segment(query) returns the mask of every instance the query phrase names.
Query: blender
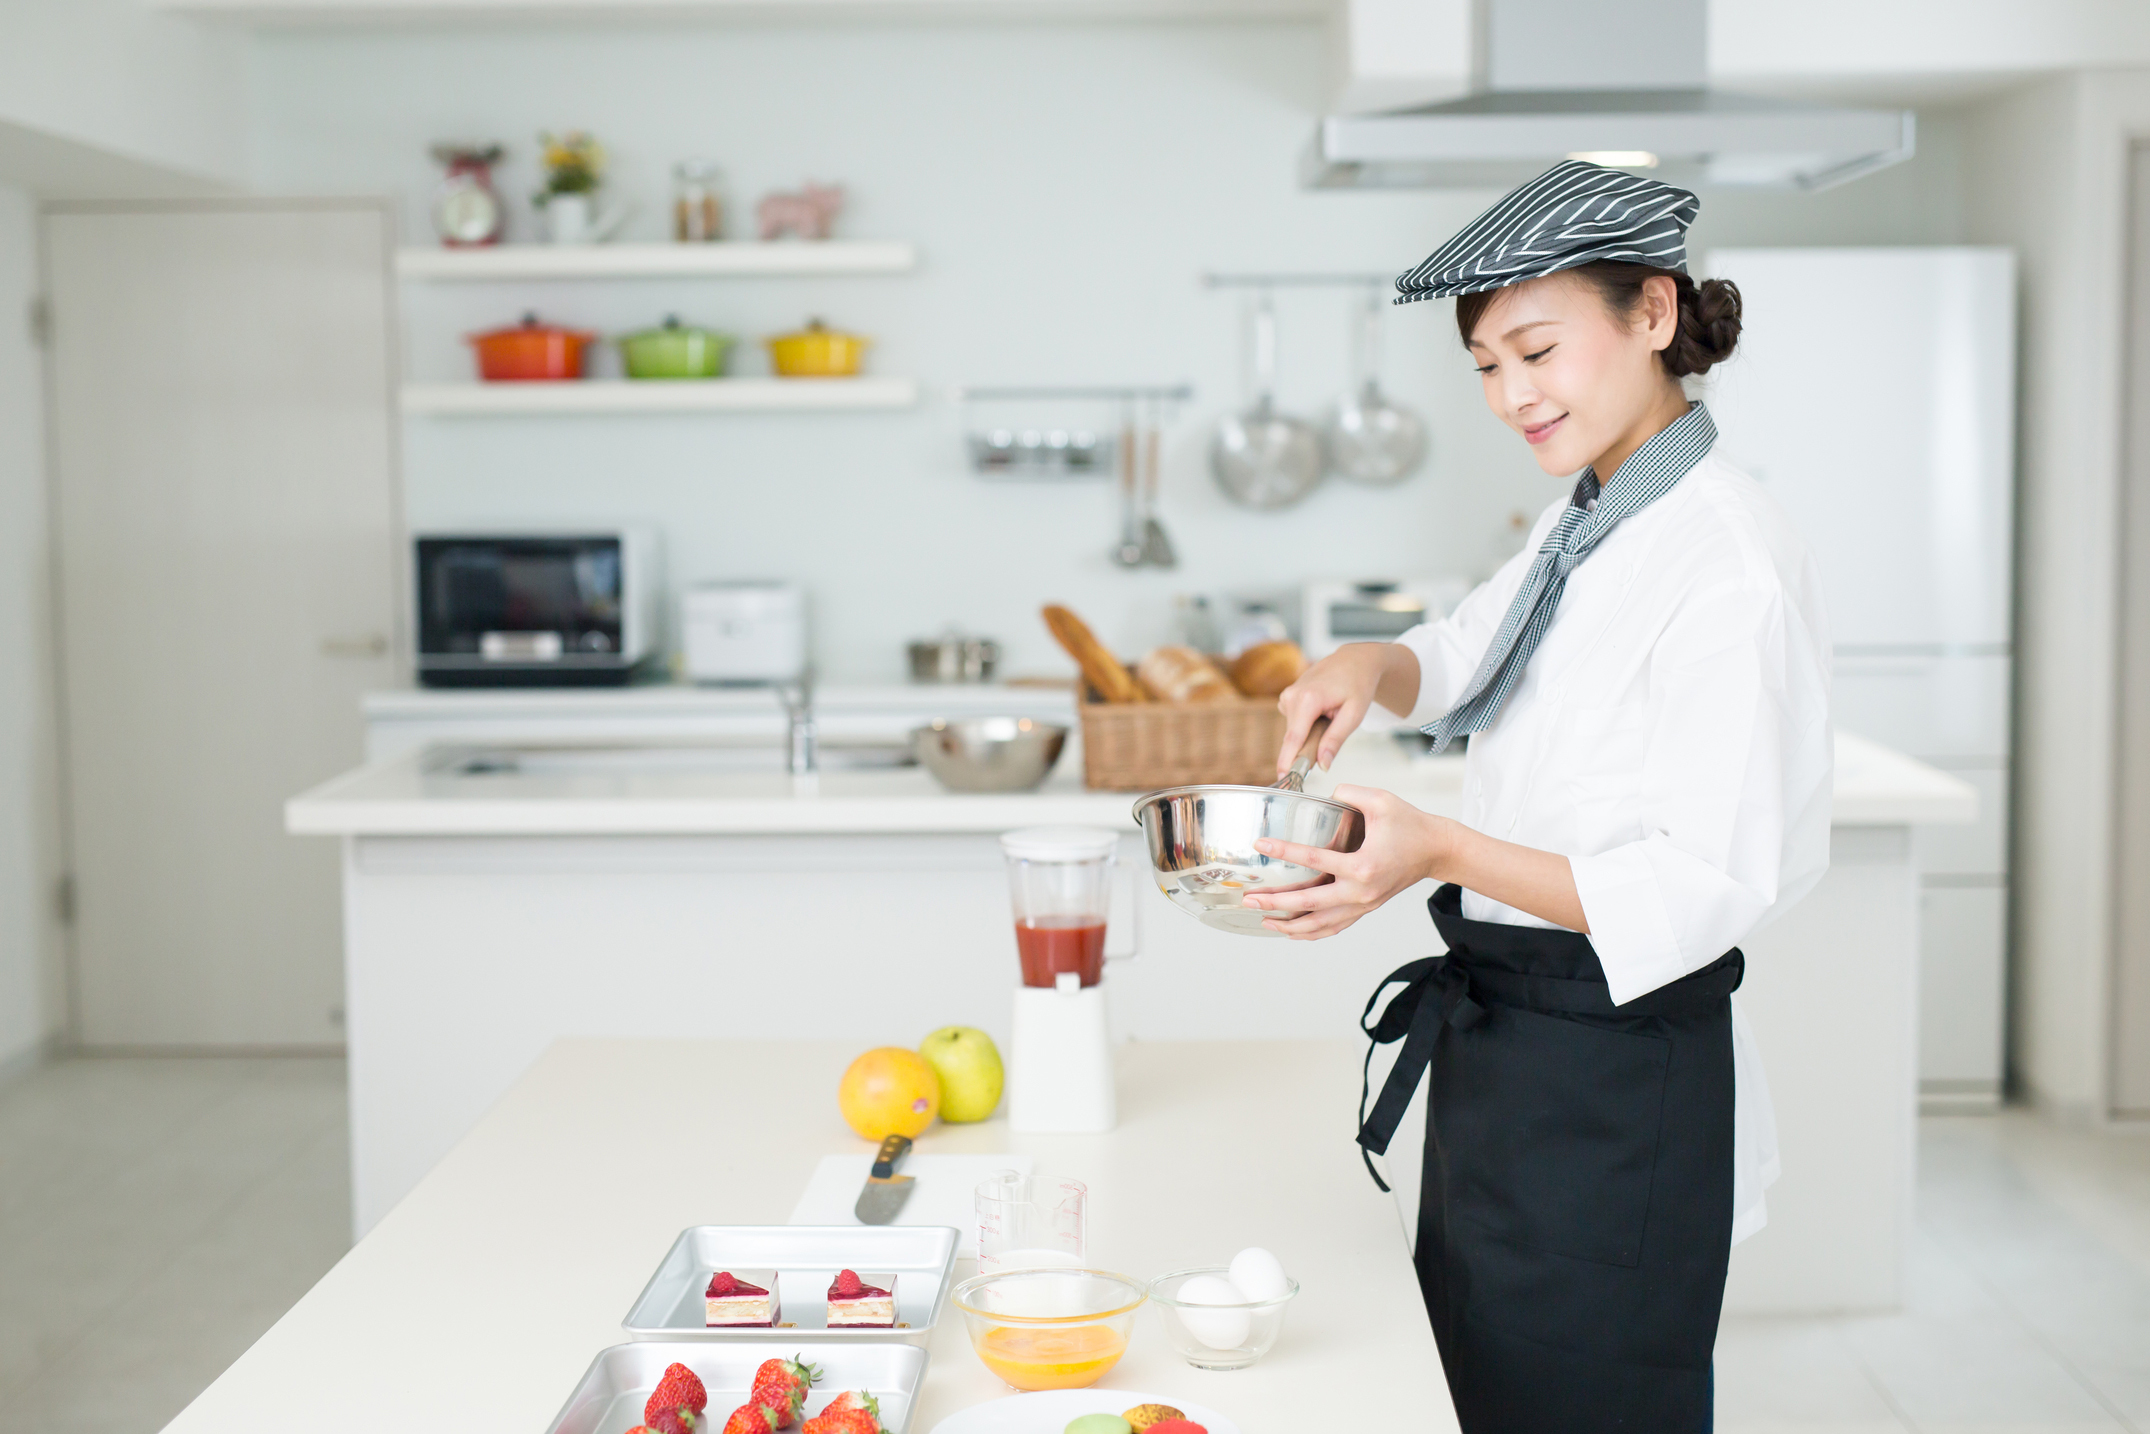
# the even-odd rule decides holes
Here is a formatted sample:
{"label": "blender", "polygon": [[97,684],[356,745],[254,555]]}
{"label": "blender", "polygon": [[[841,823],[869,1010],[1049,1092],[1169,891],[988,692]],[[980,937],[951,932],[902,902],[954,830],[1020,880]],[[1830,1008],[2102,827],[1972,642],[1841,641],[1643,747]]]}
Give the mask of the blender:
{"label": "blender", "polygon": [[1018,1132],[1085,1133],[1110,1130],[1116,1122],[1115,1090],[1103,979],[1105,931],[1117,834],[1109,830],[1077,827],[1037,827],[1006,833],[1001,839],[1009,875],[1021,983],[1016,992],[1007,1091],[1010,1126]]}

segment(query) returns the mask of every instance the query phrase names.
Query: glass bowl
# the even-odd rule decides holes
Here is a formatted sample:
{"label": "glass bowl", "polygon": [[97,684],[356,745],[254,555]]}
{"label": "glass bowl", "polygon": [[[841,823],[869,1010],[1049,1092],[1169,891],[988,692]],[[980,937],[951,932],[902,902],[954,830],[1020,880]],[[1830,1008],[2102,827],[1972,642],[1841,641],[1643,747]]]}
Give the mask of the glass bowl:
{"label": "glass bowl", "polygon": [[1296,1280],[1288,1280],[1286,1294],[1266,1301],[1226,1305],[1184,1303],[1176,1295],[1185,1282],[1204,1274],[1228,1279],[1228,1266],[1188,1268],[1158,1277],[1149,1287],[1149,1299],[1157,1308],[1168,1338],[1174,1349],[1193,1367],[1212,1370],[1234,1370],[1252,1366],[1272,1347],[1281,1329],[1286,1305],[1300,1291]]}
{"label": "glass bowl", "polygon": [[1145,1284],[1126,1275],[1091,1269],[1047,1268],[998,1271],[969,1278],[954,1289],[953,1302],[964,1317],[973,1349],[988,1368],[1015,1389],[1026,1391],[1089,1387],[1111,1370],[1124,1354],[1136,1314],[1145,1297]]}

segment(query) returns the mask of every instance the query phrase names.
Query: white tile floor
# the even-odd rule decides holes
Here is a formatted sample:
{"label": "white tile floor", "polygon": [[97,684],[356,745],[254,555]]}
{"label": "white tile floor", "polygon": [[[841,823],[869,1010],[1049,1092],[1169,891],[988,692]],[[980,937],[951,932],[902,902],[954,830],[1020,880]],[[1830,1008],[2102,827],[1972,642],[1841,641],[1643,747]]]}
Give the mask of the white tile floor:
{"label": "white tile floor", "polygon": [[[0,1087],[0,1434],[143,1434],[159,1428],[343,1254],[349,1228],[342,1064],[325,1060],[127,1060],[65,1060]],[[2150,1434],[2150,1131],[2068,1131],[2014,1112],[1998,1118],[1930,1118],[1923,1124],[1917,1231],[1907,1310],[1891,1316],[1728,1320],[1718,1346],[1719,1430],[1740,1434]],[[186,1320],[143,1322],[137,1309],[189,1309]],[[115,1406],[115,1383],[132,1396]]]}
{"label": "white tile floor", "polygon": [[1900,1314],[1822,1319],[1744,1318],[1726,1321],[1718,1343],[1718,1427],[1727,1434],[1779,1434],[1820,1430],[1883,1434],[2150,1434],[2150,1130],[2094,1131],[2056,1127],[2019,1111],[1996,1117],[1928,1117],[1922,1124],[1919,1180],[1907,1306]]}
{"label": "white tile floor", "polygon": [[[349,1244],[348,1166],[343,1062],[329,1059],[81,1059],[50,1064],[0,1087],[0,1434],[141,1434],[161,1428],[343,1255]],[[144,1320],[144,1309],[181,1312],[178,1318]]]}

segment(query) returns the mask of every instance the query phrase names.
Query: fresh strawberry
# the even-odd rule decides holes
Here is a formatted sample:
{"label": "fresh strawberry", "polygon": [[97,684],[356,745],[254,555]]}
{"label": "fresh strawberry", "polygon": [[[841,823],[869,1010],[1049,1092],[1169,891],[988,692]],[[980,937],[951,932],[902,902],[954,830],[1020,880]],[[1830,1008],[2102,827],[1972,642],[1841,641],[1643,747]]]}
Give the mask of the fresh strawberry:
{"label": "fresh strawberry", "polygon": [[865,1391],[849,1390],[837,1394],[821,1413],[861,1411],[878,1419],[878,1400]]}
{"label": "fresh strawberry", "polygon": [[859,1391],[846,1391],[839,1394],[814,1417],[805,1421],[800,1434],[882,1434],[878,1419],[878,1402],[869,1394]]}
{"label": "fresh strawberry", "polygon": [[821,1370],[796,1359],[778,1359],[766,1360],[755,1373],[749,1401],[776,1410],[780,1415],[777,1428],[788,1428],[797,1420],[808,1390],[819,1379]]}
{"label": "fresh strawberry", "polygon": [[854,1408],[840,1409],[832,1406],[804,1422],[800,1434],[881,1434],[881,1428],[875,1416],[862,1409]]}
{"label": "fresh strawberry", "polygon": [[707,1393],[704,1384],[687,1366],[675,1362],[668,1366],[645,1406],[644,1424],[658,1434],[693,1434],[707,1405]]}
{"label": "fresh strawberry", "polygon": [[741,1406],[731,1414],[721,1434],[770,1434],[780,1426],[777,1421],[777,1411],[768,1407],[757,1401],[751,1399],[748,1403]]}

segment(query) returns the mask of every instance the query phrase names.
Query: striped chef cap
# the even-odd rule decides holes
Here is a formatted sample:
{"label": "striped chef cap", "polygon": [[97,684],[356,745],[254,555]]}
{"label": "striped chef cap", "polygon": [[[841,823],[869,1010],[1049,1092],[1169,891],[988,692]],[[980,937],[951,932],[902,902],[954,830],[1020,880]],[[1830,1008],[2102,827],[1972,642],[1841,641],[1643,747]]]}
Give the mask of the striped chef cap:
{"label": "striped chef cap", "polygon": [[1396,281],[1399,303],[1488,291],[1601,260],[1627,261],[1685,273],[1685,232],[1699,211],[1699,200],[1691,192],[1628,172],[1568,159],[1511,192]]}

